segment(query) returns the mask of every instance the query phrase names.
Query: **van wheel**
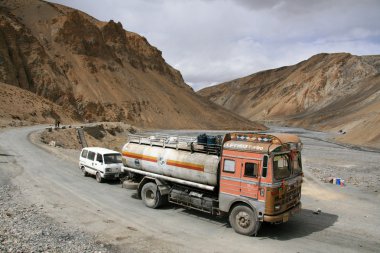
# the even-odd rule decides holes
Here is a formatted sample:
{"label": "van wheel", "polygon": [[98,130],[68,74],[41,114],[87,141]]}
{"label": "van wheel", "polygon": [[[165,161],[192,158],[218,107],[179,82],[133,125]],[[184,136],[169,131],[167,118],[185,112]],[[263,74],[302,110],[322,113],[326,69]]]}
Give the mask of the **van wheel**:
{"label": "van wheel", "polygon": [[99,172],[97,172],[96,175],[96,180],[98,183],[102,183],[104,180],[101,176]]}
{"label": "van wheel", "polygon": [[229,218],[230,225],[232,226],[237,233],[250,236],[255,235],[256,235],[258,230],[259,230],[261,224],[257,216],[257,212],[251,208],[245,205],[238,205],[234,207],[230,213]]}
{"label": "van wheel", "polygon": [[155,209],[156,208],[157,208],[163,204],[165,198],[161,196],[156,184],[151,182],[150,182],[148,183],[147,183],[142,187],[141,194],[142,199],[144,203],[147,207]]}
{"label": "van wheel", "polygon": [[84,169],[86,168],[82,166],[81,169],[84,177],[87,177],[88,176],[88,172]]}

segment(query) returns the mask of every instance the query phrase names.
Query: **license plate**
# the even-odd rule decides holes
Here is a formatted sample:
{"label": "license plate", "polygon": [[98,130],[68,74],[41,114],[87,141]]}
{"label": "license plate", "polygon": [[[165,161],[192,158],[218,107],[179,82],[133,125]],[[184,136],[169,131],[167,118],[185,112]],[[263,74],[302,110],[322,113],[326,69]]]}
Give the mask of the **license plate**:
{"label": "license plate", "polygon": [[115,174],[115,177],[119,177],[119,174]]}

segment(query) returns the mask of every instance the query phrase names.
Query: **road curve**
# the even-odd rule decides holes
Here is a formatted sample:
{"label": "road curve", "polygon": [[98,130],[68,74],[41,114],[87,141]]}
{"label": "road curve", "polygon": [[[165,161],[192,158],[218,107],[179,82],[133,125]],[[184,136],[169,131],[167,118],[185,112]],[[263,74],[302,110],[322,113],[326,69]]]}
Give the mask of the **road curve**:
{"label": "road curve", "polygon": [[[341,188],[316,181],[307,170],[303,190],[303,211],[285,224],[277,225],[264,224],[257,237],[247,237],[236,234],[226,220],[172,206],[157,210],[146,208],[141,201],[135,197],[135,191],[122,189],[119,184],[107,183],[99,184],[92,178],[83,177],[76,163],[55,155],[30,142],[28,137],[31,132],[41,130],[40,126],[4,130],[0,134],[0,159],[8,159],[0,163],[0,183],[8,176],[12,177],[12,182],[20,187],[27,200],[42,206],[52,218],[68,226],[76,227],[95,234],[100,238],[118,246],[125,252],[246,252],[251,251],[288,252],[377,252],[380,247],[380,220],[377,216],[380,212],[379,198],[375,196],[369,197],[350,188]],[[333,148],[340,148],[315,140],[309,140],[310,149],[316,148],[319,156]],[[323,211],[320,215],[313,214],[313,210],[319,208]],[[304,156],[305,160],[312,159]]]}

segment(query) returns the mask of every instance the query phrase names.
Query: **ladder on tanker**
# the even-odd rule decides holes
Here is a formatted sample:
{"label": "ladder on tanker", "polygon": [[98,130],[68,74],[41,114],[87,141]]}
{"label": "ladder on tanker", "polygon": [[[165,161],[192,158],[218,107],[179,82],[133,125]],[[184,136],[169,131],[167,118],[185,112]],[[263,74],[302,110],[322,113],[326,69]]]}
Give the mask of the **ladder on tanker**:
{"label": "ladder on tanker", "polygon": [[216,144],[204,142],[198,142],[197,136],[190,136],[168,135],[157,134],[151,135],[146,135],[128,134],[128,142],[140,144],[145,145],[156,146],[166,148],[170,148],[178,150],[182,150],[200,153],[214,154],[219,156],[221,153],[222,143],[221,138],[217,138]]}

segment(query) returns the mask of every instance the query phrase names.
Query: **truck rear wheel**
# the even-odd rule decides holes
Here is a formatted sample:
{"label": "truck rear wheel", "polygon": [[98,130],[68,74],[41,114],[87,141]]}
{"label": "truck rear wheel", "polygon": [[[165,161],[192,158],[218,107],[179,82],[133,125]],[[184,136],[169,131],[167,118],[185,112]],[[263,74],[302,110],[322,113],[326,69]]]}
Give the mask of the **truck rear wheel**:
{"label": "truck rear wheel", "polygon": [[152,182],[148,182],[142,187],[141,194],[142,199],[145,205],[150,208],[157,208],[162,205],[164,199],[161,195],[156,184]]}
{"label": "truck rear wheel", "polygon": [[256,211],[249,207],[245,205],[238,205],[234,207],[230,213],[229,217],[229,221],[231,225],[237,233],[250,236],[255,235],[256,235],[261,225],[259,220],[258,219]]}

